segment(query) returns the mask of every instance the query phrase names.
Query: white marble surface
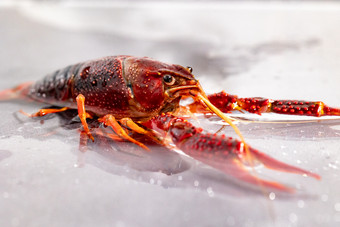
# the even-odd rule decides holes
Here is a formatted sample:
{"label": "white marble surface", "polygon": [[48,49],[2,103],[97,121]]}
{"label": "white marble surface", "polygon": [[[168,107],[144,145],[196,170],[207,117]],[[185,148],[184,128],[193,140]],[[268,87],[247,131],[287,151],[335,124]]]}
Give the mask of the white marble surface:
{"label": "white marble surface", "polygon": [[[290,174],[267,171],[258,167],[259,175],[297,188],[297,193],[290,195],[280,193],[265,195],[260,189],[239,182],[189,158],[166,150],[158,150],[148,155],[128,144],[118,144],[113,142],[89,144],[89,152],[82,153],[78,150],[79,132],[76,124],[73,129],[56,117],[44,121],[28,119],[17,111],[33,112],[44,106],[38,103],[16,102],[0,103],[0,217],[0,226],[338,226],[340,221],[339,167],[340,157],[340,120],[334,120],[302,124],[240,124],[240,128],[251,145],[280,160],[320,174],[321,181]],[[25,81],[39,79],[47,73],[72,63],[108,55],[127,54],[152,57],[164,61],[192,66],[207,93],[223,90],[242,96],[261,96],[275,98],[322,100],[331,105],[340,106],[340,66],[339,62],[340,56],[340,3],[334,3],[212,3],[126,3],[122,2],[79,5],[76,1],[72,3],[62,1],[56,4],[26,3],[20,4],[11,2],[0,7],[0,89],[8,88]],[[218,125],[206,121],[201,125],[212,131],[218,129]],[[223,132],[229,135],[235,135],[228,127]],[[276,116],[266,115],[270,120]]]}

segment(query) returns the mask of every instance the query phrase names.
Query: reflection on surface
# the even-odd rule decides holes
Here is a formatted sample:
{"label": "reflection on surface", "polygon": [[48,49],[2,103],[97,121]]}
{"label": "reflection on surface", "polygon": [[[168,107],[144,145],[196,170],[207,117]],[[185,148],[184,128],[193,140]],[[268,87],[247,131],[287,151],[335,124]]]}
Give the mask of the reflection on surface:
{"label": "reflection on surface", "polygon": [[[92,165],[114,175],[123,176],[133,180],[160,185],[166,188],[190,188],[205,191],[210,195],[217,193],[221,195],[257,195],[270,194],[272,190],[262,188],[255,185],[251,185],[226,175],[189,157],[180,154],[166,147],[156,144],[145,136],[134,134],[133,137],[148,146],[152,151],[149,152],[136,145],[122,140],[115,141],[107,136],[105,132],[113,132],[107,128],[103,128],[96,119],[88,119],[89,127],[93,129],[93,133],[95,138],[95,142],[91,142],[85,138],[86,143],[84,144],[83,134],[79,133],[79,146],[73,149],[78,159],[76,166],[81,167],[85,165]],[[56,134],[61,130],[66,130],[60,138],[61,140],[63,136],[72,135],[75,141],[81,128],[81,124],[77,115],[77,110],[69,110],[64,112],[53,114],[40,118],[26,119],[26,130],[28,130],[32,127],[37,127],[38,122],[43,123],[40,127],[45,129],[43,131],[52,130],[42,135],[41,139],[49,139],[49,136]],[[278,124],[264,124],[256,123],[246,124],[240,123],[239,127],[246,137],[250,138],[254,137],[258,138],[270,135],[276,137],[287,138],[282,129],[289,130],[290,126],[286,123]],[[208,131],[213,132],[219,129],[220,118],[211,117],[207,119],[203,117],[199,117],[201,127],[206,128]],[[304,127],[321,127],[330,131],[337,131],[331,127],[337,124],[336,122],[327,121],[317,125],[308,123],[300,124],[300,129]],[[52,129],[44,125],[57,116],[58,124]],[[284,197],[305,196],[298,192],[295,196],[277,192],[276,198]],[[263,170],[269,179],[273,181],[279,181],[273,178],[272,173],[264,171],[262,167],[258,165],[257,170]],[[228,127],[222,131],[227,135],[233,133],[232,128]],[[19,134],[32,136],[24,129],[21,129]],[[282,183],[289,183],[289,181],[283,181]],[[310,133],[316,130],[309,130]],[[76,141],[71,143],[75,145]],[[250,168],[249,171],[255,171]],[[259,173],[255,174],[260,177]]]}
{"label": "reflection on surface", "polygon": [[[269,113],[269,114],[266,113],[261,116],[254,114],[230,114],[233,118],[240,121],[238,125],[243,134],[249,138],[261,138],[270,136],[271,138],[295,140],[308,140],[327,139],[332,139],[340,137],[340,119],[337,117],[323,117],[319,118],[313,117],[306,117],[282,115]],[[213,123],[222,125],[226,125],[218,117],[211,115],[206,118]],[[222,132],[229,132],[229,129],[224,127]]]}
{"label": "reflection on surface", "polygon": [[10,151],[6,150],[0,150],[0,162],[5,159],[11,156],[12,154]]}

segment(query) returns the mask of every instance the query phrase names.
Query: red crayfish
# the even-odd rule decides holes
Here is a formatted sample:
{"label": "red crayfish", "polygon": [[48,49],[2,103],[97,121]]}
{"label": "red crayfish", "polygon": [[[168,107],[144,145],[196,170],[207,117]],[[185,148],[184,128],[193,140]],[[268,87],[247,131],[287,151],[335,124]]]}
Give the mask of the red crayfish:
{"label": "red crayfish", "polygon": [[[26,83],[14,88],[0,92],[0,100],[20,97],[24,96],[37,101],[46,103],[61,107],[57,109],[41,109],[30,117],[36,117],[43,116],[47,114],[60,112],[70,109],[77,109],[83,128],[89,139],[94,140],[90,129],[87,124],[86,118],[98,117],[98,121],[111,128],[120,138],[130,141],[147,150],[147,146],[133,138],[129,132],[143,134],[162,145],[169,145],[164,138],[168,135],[174,145],[190,156],[210,166],[249,183],[257,184],[284,191],[293,190],[279,183],[261,179],[251,174],[244,166],[259,162],[271,169],[301,174],[320,179],[318,175],[302,169],[278,161],[262,153],[246,144],[239,130],[228,117],[222,114],[235,110],[259,114],[266,112],[272,112],[282,114],[307,115],[311,116],[340,115],[340,109],[328,107],[323,102],[312,102],[292,100],[272,100],[264,98],[242,98],[222,92],[217,94],[206,95],[197,79],[193,76],[191,67],[163,63],[146,57],[118,56],[111,56],[69,66],[53,73],[35,83]],[[214,113],[232,126],[241,139],[239,140],[223,135],[204,133],[202,129],[195,126],[179,115],[181,107],[180,100],[190,97],[195,101],[186,107],[193,113]]]}

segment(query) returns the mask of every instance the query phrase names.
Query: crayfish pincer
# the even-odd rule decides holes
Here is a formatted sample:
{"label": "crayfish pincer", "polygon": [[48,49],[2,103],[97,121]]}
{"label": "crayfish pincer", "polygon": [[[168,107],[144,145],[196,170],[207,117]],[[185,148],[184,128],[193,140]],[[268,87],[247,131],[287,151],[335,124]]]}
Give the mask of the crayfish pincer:
{"label": "crayfish pincer", "polygon": [[[301,174],[320,179],[318,175],[310,172],[278,161],[258,151],[247,144],[239,130],[224,113],[238,111],[260,114],[266,112],[272,112],[282,114],[307,115],[318,117],[325,115],[340,115],[340,109],[328,107],[323,102],[311,102],[296,100],[272,100],[264,98],[241,98],[223,92],[207,96],[203,90],[199,82],[192,73],[192,67],[183,67],[179,65],[163,63],[146,57],[121,56],[112,56],[71,65],[52,73],[35,83],[24,83],[14,88],[0,92],[0,100],[19,98],[26,98],[40,102],[47,103],[61,108],[40,109],[37,113],[27,114],[31,117],[38,117],[71,109],[76,109],[85,132],[90,140],[95,140],[87,123],[87,118],[95,118],[104,125],[112,129],[111,138],[120,138],[136,144],[146,150],[150,149],[134,137],[134,133],[146,135],[159,144],[167,146],[171,143],[190,156],[227,174],[252,184],[259,184],[265,187],[285,191],[294,190],[279,183],[263,180],[253,175],[244,166],[260,163],[271,169]],[[180,100],[189,97],[195,101],[185,108],[191,111],[191,115],[198,113],[208,113],[216,114],[230,125],[239,136],[240,140],[222,135],[204,133],[203,129],[195,127],[181,116]],[[169,137],[172,143],[165,139]]]}

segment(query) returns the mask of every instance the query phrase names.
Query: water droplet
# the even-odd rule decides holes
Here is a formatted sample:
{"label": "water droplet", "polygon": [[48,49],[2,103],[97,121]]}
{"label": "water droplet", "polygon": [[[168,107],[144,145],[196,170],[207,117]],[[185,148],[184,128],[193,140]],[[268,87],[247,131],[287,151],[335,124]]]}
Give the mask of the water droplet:
{"label": "water droplet", "polygon": [[299,200],[297,204],[297,205],[299,208],[303,208],[305,204],[306,203],[302,200]]}
{"label": "water droplet", "polygon": [[289,213],[289,218],[290,222],[295,223],[297,222],[298,218],[296,214],[295,213],[291,213],[290,215]]}
{"label": "water droplet", "polygon": [[155,182],[155,181],[152,177],[149,182],[151,183],[149,184],[154,184]]}
{"label": "water droplet", "polygon": [[195,180],[194,182],[194,186],[198,187],[199,185],[199,181]]}
{"label": "water droplet", "polygon": [[209,196],[212,197],[214,196],[214,193],[212,188],[210,187],[208,187],[207,190]]}
{"label": "water droplet", "polygon": [[333,169],[338,169],[338,168],[335,164],[329,163],[328,166]]}
{"label": "water droplet", "polygon": [[269,194],[269,199],[271,200],[275,200],[276,195],[274,194],[276,193],[272,192]]}
{"label": "water droplet", "polygon": [[183,178],[182,176],[178,176],[178,180],[180,181],[184,179]]}
{"label": "water droplet", "polygon": [[334,209],[338,212],[340,212],[340,203],[337,203],[334,205]]}
{"label": "water droplet", "polygon": [[324,194],[321,196],[321,200],[324,202],[328,201],[328,195]]}

